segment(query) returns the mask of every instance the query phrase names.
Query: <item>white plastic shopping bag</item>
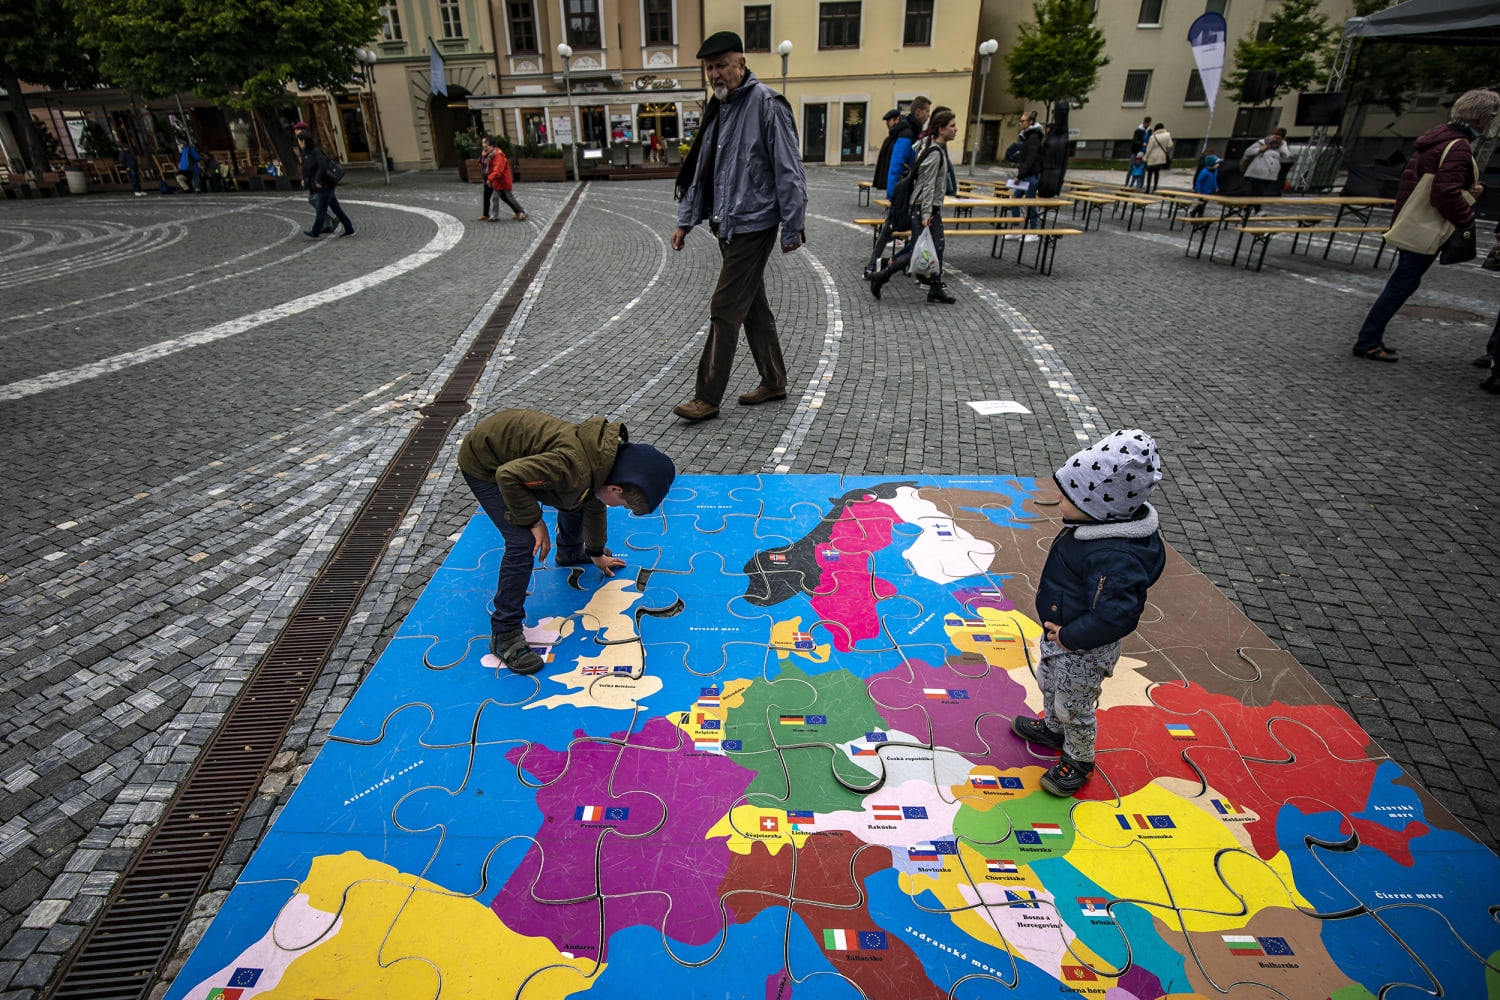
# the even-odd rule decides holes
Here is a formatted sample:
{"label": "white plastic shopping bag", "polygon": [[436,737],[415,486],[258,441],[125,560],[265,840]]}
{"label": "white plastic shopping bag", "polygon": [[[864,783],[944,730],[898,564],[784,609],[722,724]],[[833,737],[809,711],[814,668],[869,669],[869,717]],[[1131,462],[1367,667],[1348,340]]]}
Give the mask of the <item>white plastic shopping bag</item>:
{"label": "white plastic shopping bag", "polygon": [[934,277],[940,273],[940,266],[935,244],[929,228],[924,227],[914,243],[909,270],[914,277]]}

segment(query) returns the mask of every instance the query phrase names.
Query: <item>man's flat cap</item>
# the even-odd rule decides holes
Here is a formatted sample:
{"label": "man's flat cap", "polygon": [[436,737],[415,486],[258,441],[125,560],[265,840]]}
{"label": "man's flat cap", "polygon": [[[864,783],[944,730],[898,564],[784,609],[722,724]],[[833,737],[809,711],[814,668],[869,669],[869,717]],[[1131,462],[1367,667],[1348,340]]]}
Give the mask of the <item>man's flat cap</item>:
{"label": "man's flat cap", "polygon": [[885,113],[882,117],[882,121],[888,121],[892,119],[901,117],[901,112],[897,109],[893,108]]}
{"label": "man's flat cap", "polygon": [[743,43],[739,35],[732,31],[725,30],[717,32],[709,36],[698,49],[696,58],[701,59],[707,58],[730,52],[742,53],[744,49]]}

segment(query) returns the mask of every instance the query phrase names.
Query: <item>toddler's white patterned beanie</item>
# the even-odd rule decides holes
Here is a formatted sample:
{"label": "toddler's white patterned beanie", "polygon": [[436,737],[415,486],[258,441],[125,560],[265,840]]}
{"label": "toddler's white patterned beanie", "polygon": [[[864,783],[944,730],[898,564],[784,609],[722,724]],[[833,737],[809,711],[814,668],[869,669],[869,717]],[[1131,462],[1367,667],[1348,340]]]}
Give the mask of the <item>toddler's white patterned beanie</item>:
{"label": "toddler's white patterned beanie", "polygon": [[1160,454],[1154,439],[1139,428],[1116,431],[1068,459],[1053,475],[1058,487],[1073,504],[1096,521],[1120,521],[1132,519],[1146,502],[1151,491],[1163,475]]}

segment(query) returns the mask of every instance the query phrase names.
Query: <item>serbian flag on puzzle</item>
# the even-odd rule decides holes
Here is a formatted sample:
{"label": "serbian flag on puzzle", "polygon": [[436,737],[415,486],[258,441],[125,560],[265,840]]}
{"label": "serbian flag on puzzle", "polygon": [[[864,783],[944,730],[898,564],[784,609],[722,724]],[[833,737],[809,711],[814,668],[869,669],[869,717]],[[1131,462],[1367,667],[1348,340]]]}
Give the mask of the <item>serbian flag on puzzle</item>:
{"label": "serbian flag on puzzle", "polygon": [[875,820],[880,821],[899,821],[903,818],[902,813],[902,808],[898,805],[871,805]]}
{"label": "serbian flag on puzzle", "polygon": [[1083,916],[1109,918],[1110,914],[1107,908],[1107,899],[1102,897],[1077,897]]}

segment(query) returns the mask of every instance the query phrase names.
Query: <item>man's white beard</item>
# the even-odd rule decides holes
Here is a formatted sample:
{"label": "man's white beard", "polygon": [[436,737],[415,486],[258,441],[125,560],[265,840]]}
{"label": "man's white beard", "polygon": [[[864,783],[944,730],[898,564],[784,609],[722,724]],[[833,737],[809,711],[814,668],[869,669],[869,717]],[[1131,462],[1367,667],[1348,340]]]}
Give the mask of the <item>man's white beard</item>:
{"label": "man's white beard", "polygon": [[730,91],[728,87],[722,84],[713,84],[711,87],[714,97],[722,102],[727,100]]}

